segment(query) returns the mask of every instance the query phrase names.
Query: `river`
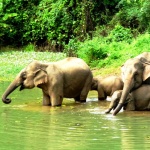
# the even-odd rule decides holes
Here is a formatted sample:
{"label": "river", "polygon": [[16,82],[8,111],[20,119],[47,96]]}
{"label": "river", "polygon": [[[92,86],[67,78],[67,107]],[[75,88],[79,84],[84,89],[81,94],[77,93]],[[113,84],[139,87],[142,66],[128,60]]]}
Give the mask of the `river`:
{"label": "river", "polygon": [[[108,106],[109,101],[97,101],[97,92],[90,92],[86,103],[79,104],[75,103],[73,99],[64,99],[62,107],[52,107],[42,106],[42,95],[41,90],[34,88],[36,89],[21,91],[17,90],[8,97],[12,97],[12,103],[8,104],[4,104],[0,101],[0,149],[3,150],[71,150],[137,150],[146,150],[150,149],[150,132],[149,128],[150,122],[150,111],[140,111],[128,112],[122,111],[116,116],[112,116],[112,114],[104,114],[104,112]],[[8,83],[2,82],[0,84],[0,96],[2,94],[8,85]]]}

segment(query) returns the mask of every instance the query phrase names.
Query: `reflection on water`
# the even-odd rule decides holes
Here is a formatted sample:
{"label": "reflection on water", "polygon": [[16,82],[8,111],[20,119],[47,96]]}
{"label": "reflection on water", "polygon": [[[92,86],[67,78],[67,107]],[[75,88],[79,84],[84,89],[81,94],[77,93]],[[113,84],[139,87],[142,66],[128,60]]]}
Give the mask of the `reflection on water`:
{"label": "reflection on water", "polygon": [[[104,111],[110,102],[98,102],[96,96],[97,98],[97,92],[90,92],[88,98],[88,102],[83,104],[77,104],[71,99],[63,101],[62,107],[57,107],[55,108],[42,106],[42,97],[40,89],[34,89],[32,90],[26,90],[22,92],[16,91],[10,96],[12,99],[12,103],[7,105],[1,102],[0,105],[0,145],[0,149],[13,150],[35,150],[39,149],[42,150],[85,150],[104,149],[118,150],[122,149],[126,150],[149,149],[150,147],[150,133],[149,129],[150,119],[149,121],[150,112],[122,112],[115,116],[111,114],[105,115]],[[8,84],[1,83],[0,88],[1,86],[0,94],[1,96]]]}

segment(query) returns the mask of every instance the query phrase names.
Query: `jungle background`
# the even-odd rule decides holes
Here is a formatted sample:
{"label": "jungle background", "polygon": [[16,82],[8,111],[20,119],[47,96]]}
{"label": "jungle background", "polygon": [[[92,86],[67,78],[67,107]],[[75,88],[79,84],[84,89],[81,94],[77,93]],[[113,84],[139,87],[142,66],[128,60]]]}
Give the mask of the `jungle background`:
{"label": "jungle background", "polygon": [[[12,0],[0,0],[0,55],[3,52],[15,50],[22,52],[45,52],[64,53],[68,56],[76,56],[83,59],[93,68],[109,68],[113,66],[113,71],[127,59],[135,56],[144,51],[150,51],[150,0]],[[12,54],[11,52],[4,55]]]}

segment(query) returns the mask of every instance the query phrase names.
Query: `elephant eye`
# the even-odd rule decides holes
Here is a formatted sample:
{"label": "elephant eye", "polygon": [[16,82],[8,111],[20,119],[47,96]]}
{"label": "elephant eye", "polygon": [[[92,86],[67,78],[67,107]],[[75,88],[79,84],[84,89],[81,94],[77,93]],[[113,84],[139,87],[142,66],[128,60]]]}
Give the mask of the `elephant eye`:
{"label": "elephant eye", "polygon": [[26,72],[23,72],[22,74],[22,78],[25,79],[26,79],[27,75],[26,77]]}
{"label": "elephant eye", "polygon": [[134,75],[135,80],[138,76],[138,73],[136,71],[134,74]]}
{"label": "elephant eye", "polygon": [[137,76],[138,74],[138,72],[136,72],[135,71],[134,76]]}

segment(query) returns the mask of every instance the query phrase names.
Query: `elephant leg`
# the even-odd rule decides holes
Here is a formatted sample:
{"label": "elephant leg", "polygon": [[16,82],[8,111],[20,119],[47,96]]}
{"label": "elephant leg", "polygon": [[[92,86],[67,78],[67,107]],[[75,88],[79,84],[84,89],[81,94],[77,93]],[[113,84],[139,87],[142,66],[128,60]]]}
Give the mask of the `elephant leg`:
{"label": "elephant leg", "polygon": [[51,95],[51,106],[61,106],[62,105],[63,97],[57,94],[53,93]]}
{"label": "elephant leg", "polygon": [[80,102],[80,95],[74,98],[75,102]]}
{"label": "elephant leg", "polygon": [[90,91],[92,79],[92,75],[90,74],[87,79],[81,92],[80,97],[80,102],[86,102],[86,99],[89,91]]}
{"label": "elephant leg", "polygon": [[103,89],[101,85],[98,85],[98,100],[106,100],[106,96],[107,97],[105,94]]}
{"label": "elephant leg", "polygon": [[147,107],[147,110],[150,110],[150,102]]}
{"label": "elephant leg", "polygon": [[78,102],[86,102],[87,95],[80,95],[80,101]]}
{"label": "elephant leg", "polygon": [[46,94],[43,92],[43,106],[50,106],[51,105],[50,96]]}

